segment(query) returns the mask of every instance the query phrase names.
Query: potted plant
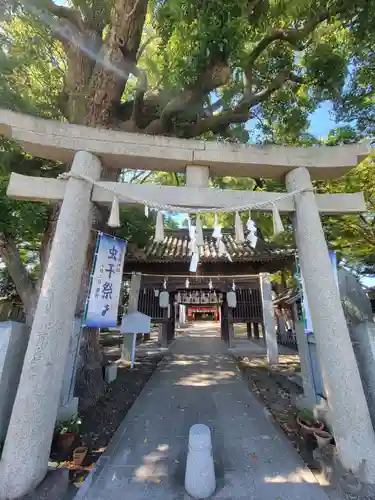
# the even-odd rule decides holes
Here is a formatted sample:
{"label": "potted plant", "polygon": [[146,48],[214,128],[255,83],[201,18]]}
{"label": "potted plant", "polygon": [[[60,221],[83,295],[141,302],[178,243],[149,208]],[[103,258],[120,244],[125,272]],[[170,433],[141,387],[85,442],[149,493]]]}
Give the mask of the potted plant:
{"label": "potted plant", "polygon": [[85,446],[81,446],[76,448],[75,448],[73,452],[73,462],[75,466],[82,466],[88,451],[88,448]]}
{"label": "potted plant", "polygon": [[331,443],[333,437],[328,431],[324,430],[318,430],[318,429],[314,431],[314,436],[316,439],[319,448],[323,448],[327,446]]}
{"label": "potted plant", "polygon": [[70,419],[58,422],[56,428],[56,432],[57,436],[56,441],[57,448],[62,452],[68,452],[72,445],[79,431],[79,426],[81,425],[81,421],[77,415],[73,415]]}
{"label": "potted plant", "polygon": [[308,409],[303,409],[298,413],[297,418],[297,422],[301,429],[305,435],[313,435],[315,431],[323,431],[324,427],[324,422],[320,421],[315,418],[312,411]]}

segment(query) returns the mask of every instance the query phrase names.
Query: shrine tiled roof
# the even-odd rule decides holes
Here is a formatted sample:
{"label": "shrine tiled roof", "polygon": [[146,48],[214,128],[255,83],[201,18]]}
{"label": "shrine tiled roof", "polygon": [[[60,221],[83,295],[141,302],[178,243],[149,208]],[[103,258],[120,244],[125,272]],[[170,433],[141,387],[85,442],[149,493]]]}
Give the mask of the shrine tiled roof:
{"label": "shrine tiled roof", "polygon": [[[163,242],[155,242],[153,236],[149,241],[145,248],[137,248],[130,244],[128,249],[126,261],[151,262],[189,262],[191,257],[191,249],[189,235],[187,229],[179,229],[177,230],[165,230],[165,237]],[[233,262],[267,261],[289,259],[295,254],[294,250],[280,247],[274,244],[265,241],[259,238],[255,250],[248,243],[240,244],[236,243],[234,236],[234,231],[229,229],[222,229],[222,239]],[[212,229],[203,230],[205,244],[200,249],[200,262],[228,262],[228,257],[223,255],[219,256],[216,244],[216,240],[212,237]]]}

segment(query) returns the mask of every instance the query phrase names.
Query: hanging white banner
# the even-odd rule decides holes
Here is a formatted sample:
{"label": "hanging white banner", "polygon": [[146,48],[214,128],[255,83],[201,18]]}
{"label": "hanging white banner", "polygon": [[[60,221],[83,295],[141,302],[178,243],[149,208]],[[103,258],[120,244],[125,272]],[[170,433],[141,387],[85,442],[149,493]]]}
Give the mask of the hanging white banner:
{"label": "hanging white banner", "polygon": [[127,243],[112,236],[100,233],[97,249],[95,265],[93,271],[91,284],[85,319],[85,326],[92,327],[107,328],[117,326],[118,310],[122,279],[122,275]]}

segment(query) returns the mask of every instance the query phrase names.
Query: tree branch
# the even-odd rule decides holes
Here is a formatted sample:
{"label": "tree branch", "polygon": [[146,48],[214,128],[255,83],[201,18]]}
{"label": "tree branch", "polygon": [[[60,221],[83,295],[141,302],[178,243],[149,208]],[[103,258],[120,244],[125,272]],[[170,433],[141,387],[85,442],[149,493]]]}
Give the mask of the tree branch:
{"label": "tree branch", "polygon": [[81,32],[84,32],[86,27],[81,15],[80,12],[75,10],[71,8],[60,5],[57,5],[52,2],[48,3],[48,11],[55,16],[60,19],[66,19]]}
{"label": "tree branch", "polygon": [[125,19],[128,20],[135,12],[137,8],[140,1],[141,0],[136,0],[136,2],[135,2],[133,7],[130,12],[125,15]]}
{"label": "tree branch", "polygon": [[230,124],[246,122],[250,117],[249,109],[267,100],[272,94],[283,86],[288,80],[300,83],[301,79],[291,71],[287,70],[283,70],[271,81],[265,89],[252,96],[248,99],[244,99],[241,103],[232,110],[200,120],[195,124],[191,125],[184,129],[183,137],[189,138],[198,136],[208,131],[217,131],[218,128],[226,127],[230,125]]}
{"label": "tree branch", "polygon": [[159,119],[152,122],[144,131],[149,134],[161,134],[167,131],[170,122],[173,117],[184,112],[188,108],[201,100],[204,96],[218,87],[226,84],[230,80],[231,74],[231,70],[227,63],[219,61],[215,63],[202,74],[194,86],[187,88],[179,93],[179,95],[168,102],[164,108]]}
{"label": "tree branch", "polygon": [[333,13],[326,10],[315,15],[306,21],[302,29],[279,29],[266,36],[261,40],[250,54],[247,67],[245,71],[247,78],[250,79],[250,74],[255,63],[258,58],[273,42],[277,40],[287,42],[296,47],[301,42],[315,29],[317,25],[328,19],[339,11]]}
{"label": "tree branch", "polygon": [[146,72],[142,69],[134,65],[132,72],[137,78],[137,84],[136,93],[134,101],[131,119],[137,127],[139,125],[139,121],[142,114],[144,102],[144,96],[147,90],[148,86],[147,76]]}
{"label": "tree branch", "polygon": [[289,70],[282,70],[268,85],[268,86],[259,92],[253,95],[247,100],[243,101],[250,106],[248,107],[253,107],[267,100],[274,92],[282,87],[287,80],[292,81],[296,83],[300,83],[303,81],[299,77]]}
{"label": "tree branch", "polygon": [[180,186],[180,182],[178,177],[178,173],[174,172],[173,174],[176,185],[178,187]]}
{"label": "tree branch", "polygon": [[242,113],[237,110],[231,110],[229,111],[200,120],[196,123],[188,126],[184,128],[183,137],[186,138],[198,137],[200,135],[206,132],[211,131],[215,132],[218,128],[225,128],[231,124],[237,123],[241,123],[246,122],[249,118],[249,112],[247,111]]}
{"label": "tree branch", "polygon": [[21,299],[27,316],[30,320],[32,318],[36,306],[37,298],[37,293],[35,287],[25,266],[22,261],[19,251],[14,241],[3,233],[0,233],[0,255],[5,264],[10,275],[15,285],[17,292]]}
{"label": "tree branch", "polygon": [[157,35],[153,35],[143,42],[143,43],[140,47],[137,53],[136,59],[137,63],[142,56],[145,50],[150,43],[157,38]]}
{"label": "tree branch", "polygon": [[142,184],[146,182],[154,173],[152,170],[151,172],[149,172],[141,179],[139,183]]}

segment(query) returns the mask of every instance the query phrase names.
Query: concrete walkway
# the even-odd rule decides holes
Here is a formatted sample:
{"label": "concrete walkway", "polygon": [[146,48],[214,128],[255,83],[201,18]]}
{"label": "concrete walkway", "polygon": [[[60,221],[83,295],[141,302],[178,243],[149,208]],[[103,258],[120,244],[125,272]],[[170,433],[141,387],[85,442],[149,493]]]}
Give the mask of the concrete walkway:
{"label": "concrete walkway", "polygon": [[179,336],[129,412],[105,453],[76,496],[76,500],[186,500],[190,498],[184,491],[184,475],[189,427],[196,423],[206,423],[212,430],[217,476],[217,490],[213,498],[220,500],[247,500],[251,499],[274,500],[328,500],[326,494],[306,467],[288,440],[268,416],[268,412],[252,394],[238,373],[236,366],[219,337],[217,326],[198,324]]}

